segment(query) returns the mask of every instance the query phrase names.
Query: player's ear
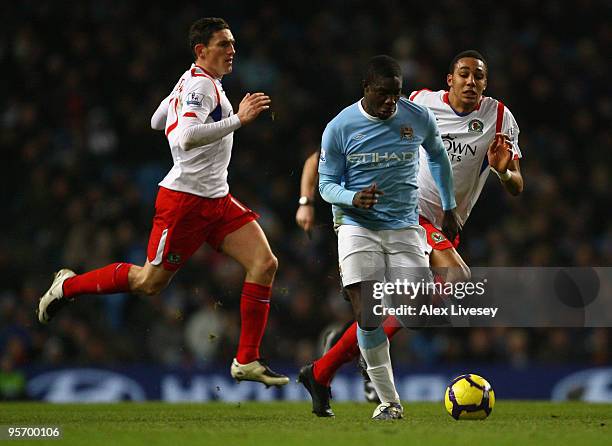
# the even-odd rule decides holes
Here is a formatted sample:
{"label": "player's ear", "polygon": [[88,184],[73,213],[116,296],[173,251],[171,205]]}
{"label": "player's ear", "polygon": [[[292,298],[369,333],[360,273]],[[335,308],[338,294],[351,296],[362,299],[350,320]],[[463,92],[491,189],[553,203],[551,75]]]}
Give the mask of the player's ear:
{"label": "player's ear", "polygon": [[194,46],[194,52],[196,56],[196,58],[203,58],[204,56],[204,52],[205,46],[203,43],[199,43]]}
{"label": "player's ear", "polygon": [[451,87],[452,83],[452,77],[453,77],[452,73],[448,73],[450,74],[447,74],[447,84],[449,88]]}

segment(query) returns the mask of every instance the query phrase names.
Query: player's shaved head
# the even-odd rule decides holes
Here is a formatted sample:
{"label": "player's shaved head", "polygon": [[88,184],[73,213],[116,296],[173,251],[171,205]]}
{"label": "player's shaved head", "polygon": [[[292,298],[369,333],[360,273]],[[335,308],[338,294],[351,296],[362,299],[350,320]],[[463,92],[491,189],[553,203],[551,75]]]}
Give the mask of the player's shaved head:
{"label": "player's shaved head", "polygon": [[395,113],[401,93],[402,79],[401,70],[397,61],[390,57],[385,55],[379,55],[371,58],[366,67],[362,83],[364,95],[362,102],[363,107],[368,114],[383,120],[387,119]]}
{"label": "player's shaved head", "polygon": [[481,53],[475,50],[466,50],[457,54],[452,60],[449,66],[449,72],[450,74],[454,73],[455,68],[458,61],[463,58],[472,58],[477,59],[483,62],[485,70],[485,74],[488,73],[488,68],[487,63],[485,59]]}
{"label": "player's shaved head", "polygon": [[389,56],[385,55],[379,55],[371,58],[366,67],[363,79],[364,86],[373,84],[377,78],[393,78],[397,77],[402,78],[401,69],[397,61]]}
{"label": "player's shaved head", "polygon": [[189,36],[190,48],[195,55],[194,47],[198,44],[203,44],[207,46],[213,34],[218,31],[225,29],[229,29],[229,25],[225,20],[221,18],[208,17],[199,19],[190,26]]}

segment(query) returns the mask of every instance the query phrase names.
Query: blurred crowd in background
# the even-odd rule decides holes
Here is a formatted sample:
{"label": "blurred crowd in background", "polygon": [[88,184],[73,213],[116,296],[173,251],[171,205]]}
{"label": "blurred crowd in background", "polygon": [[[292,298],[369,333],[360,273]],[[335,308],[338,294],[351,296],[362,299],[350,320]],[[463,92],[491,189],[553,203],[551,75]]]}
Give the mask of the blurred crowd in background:
{"label": "blurred crowd in background", "polygon": [[[0,223],[0,364],[5,375],[30,364],[110,364],[153,361],[175,366],[229,367],[239,335],[239,295],[244,273],[236,263],[206,247],[199,250],[166,291],[153,298],[124,295],[83,297],[48,326],[35,324],[34,308],[60,266],[82,272],[121,260],[143,265],[157,186],[173,162],[163,133],[151,130],[148,120],[192,60],[186,37],[190,23],[202,16],[224,16],[237,40],[234,72],[222,81],[235,110],[246,92],[264,91],[273,97],[274,120],[269,114],[236,133],[229,177],[231,193],[261,215],[260,221],[280,262],[263,350],[268,358],[300,366],[319,354],[322,332],[350,320],[350,310],[340,294],[335,237],[328,204],[317,202],[317,226],[310,241],[294,222],[304,159],[319,147],[321,131],[332,117],[361,96],[361,69],[372,55],[386,53],[401,61],[405,93],[422,88],[443,89],[451,57],[463,49],[478,49],[488,60],[490,82],[485,94],[502,100],[512,111],[520,127],[521,164],[526,191],[516,199],[506,194],[492,175],[462,235],[461,255],[472,266],[610,266],[612,262],[612,223],[609,198],[612,148],[612,105],[608,77],[612,38],[612,3],[601,0],[564,2],[527,0],[497,4],[451,0],[424,3],[340,1],[287,3],[240,1],[210,6],[169,4],[146,8],[119,1],[61,3],[29,0],[2,4],[5,23],[0,32],[0,62],[4,86],[0,93],[0,146],[3,153],[2,201],[5,211]],[[393,343],[394,363],[407,365],[471,361],[501,362],[519,366],[534,362],[580,362],[600,365],[612,361],[610,329],[522,329],[404,330]]]}

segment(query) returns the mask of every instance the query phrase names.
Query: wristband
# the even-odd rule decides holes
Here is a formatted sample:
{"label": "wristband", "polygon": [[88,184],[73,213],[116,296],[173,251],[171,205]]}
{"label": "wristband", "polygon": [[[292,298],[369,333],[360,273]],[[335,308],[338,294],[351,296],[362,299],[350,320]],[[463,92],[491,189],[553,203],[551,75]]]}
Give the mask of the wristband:
{"label": "wristband", "polygon": [[502,182],[506,182],[511,179],[512,175],[510,170],[508,168],[503,174],[498,172],[498,171],[493,168],[491,168],[499,178]]}
{"label": "wristband", "polygon": [[508,169],[502,174],[498,173],[498,176],[501,181],[504,182],[508,181],[512,177],[511,173]]}

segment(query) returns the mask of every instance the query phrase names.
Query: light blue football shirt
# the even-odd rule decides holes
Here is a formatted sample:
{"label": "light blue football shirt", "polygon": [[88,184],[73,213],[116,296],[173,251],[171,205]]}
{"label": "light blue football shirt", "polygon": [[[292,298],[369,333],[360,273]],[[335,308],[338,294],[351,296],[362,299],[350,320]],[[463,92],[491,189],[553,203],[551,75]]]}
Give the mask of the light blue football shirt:
{"label": "light blue football shirt", "polygon": [[[323,133],[319,166],[321,196],[331,203],[335,225],[350,224],[373,230],[398,229],[418,224],[418,196],[417,175],[419,167],[419,146],[423,146],[428,154],[430,168],[441,193],[442,203],[445,210],[455,208],[451,166],[439,133],[433,113],[423,106],[400,97],[395,114],[385,120],[370,116],[363,108],[360,101],[346,108],[330,121]],[[378,198],[378,203],[369,209],[355,208],[351,203],[353,194],[374,184],[385,193]],[[329,194],[328,188],[330,181],[342,187],[335,187],[340,194]]]}

